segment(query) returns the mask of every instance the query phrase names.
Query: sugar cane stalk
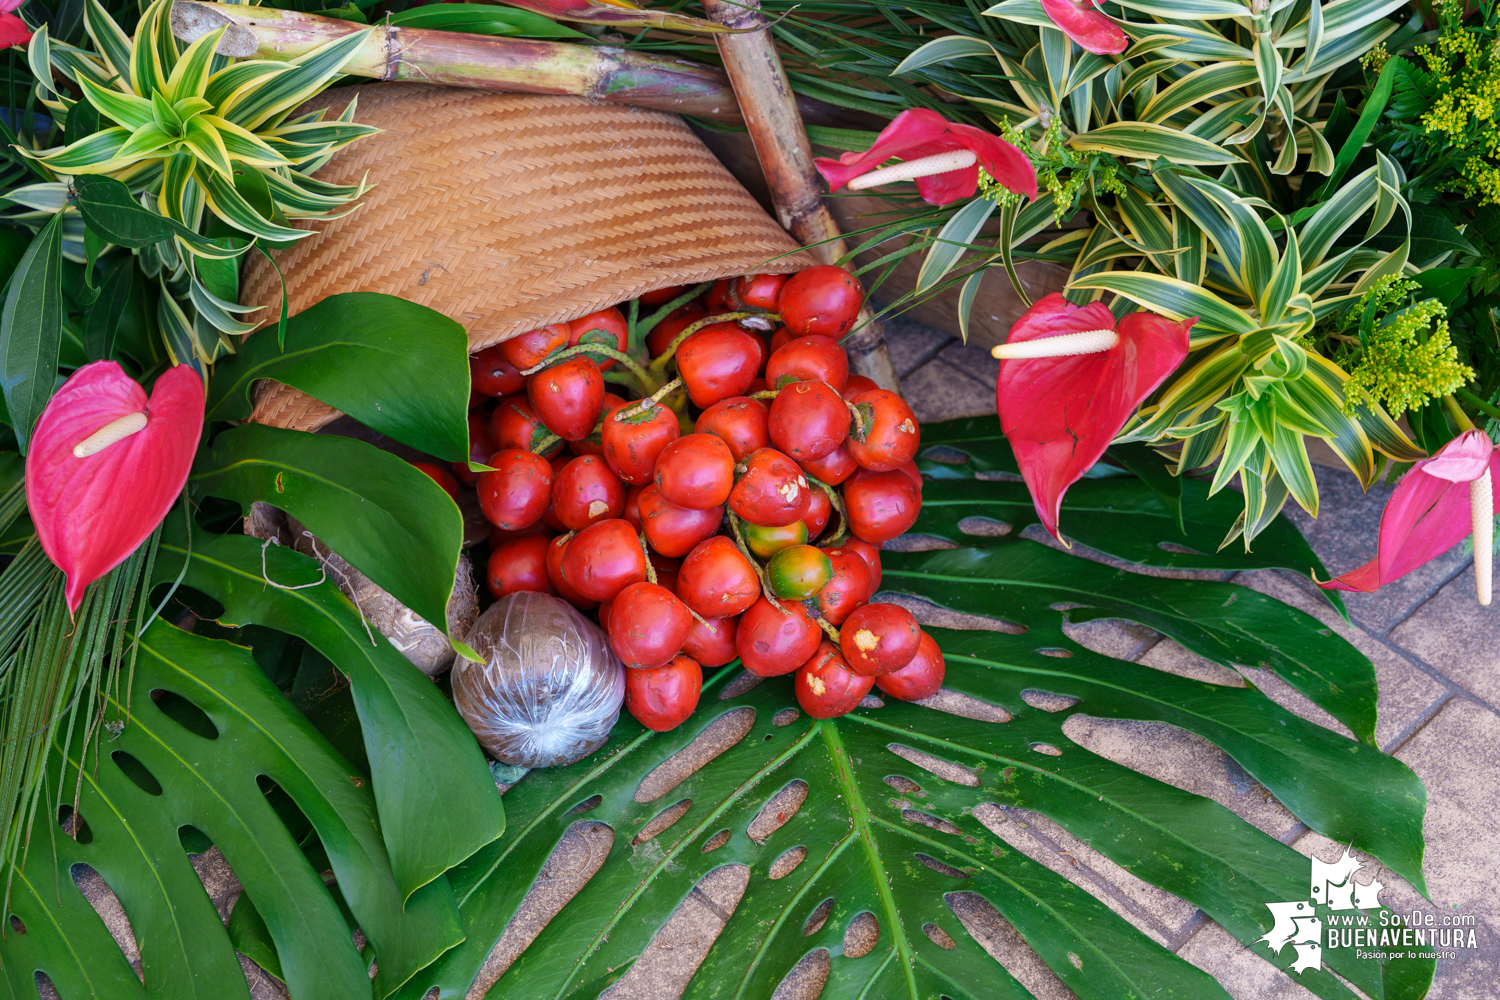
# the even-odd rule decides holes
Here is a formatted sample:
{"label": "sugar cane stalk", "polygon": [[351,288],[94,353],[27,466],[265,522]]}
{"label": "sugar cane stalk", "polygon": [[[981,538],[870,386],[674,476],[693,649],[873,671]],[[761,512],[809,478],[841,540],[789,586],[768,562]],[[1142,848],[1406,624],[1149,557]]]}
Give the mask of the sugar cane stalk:
{"label": "sugar cane stalk", "polygon": [[[781,225],[823,262],[833,263],[847,254],[847,246],[822,197],[822,182],[813,164],[813,154],[791,85],[768,30],[744,30],[765,27],[758,0],[703,0],[709,19],[739,32],[714,37],[759,158]],[[882,329],[867,304],[861,311],[855,330],[844,341],[852,370],[875,380],[881,386],[899,391],[899,380],[884,341]]]}
{"label": "sugar cane stalk", "polygon": [[[343,68],[344,73],[381,80],[421,82],[523,93],[576,95],[732,123],[743,121],[734,94],[722,72],[700,64],[612,47],[513,39],[434,30],[377,25],[370,38]],[[216,51],[221,55],[283,60],[293,58],[339,37],[364,29],[365,25],[291,10],[180,0],[173,7],[171,23],[175,37],[190,42],[226,24],[230,25]]]}

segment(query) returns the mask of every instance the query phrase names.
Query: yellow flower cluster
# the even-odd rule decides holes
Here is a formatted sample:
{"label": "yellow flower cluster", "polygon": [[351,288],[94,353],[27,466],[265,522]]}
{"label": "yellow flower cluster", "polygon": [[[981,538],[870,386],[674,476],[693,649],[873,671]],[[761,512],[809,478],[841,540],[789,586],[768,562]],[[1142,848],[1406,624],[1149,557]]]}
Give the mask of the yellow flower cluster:
{"label": "yellow flower cluster", "polygon": [[[1430,399],[1449,394],[1474,378],[1474,370],[1458,360],[1457,347],[1451,343],[1445,306],[1437,300],[1427,298],[1390,315],[1371,331],[1345,388],[1345,410],[1350,411],[1363,396],[1384,404],[1394,416],[1418,407]],[[1371,299],[1378,300],[1377,309],[1388,307],[1419,288],[1415,282],[1387,278],[1362,296],[1352,314],[1360,316]]]}
{"label": "yellow flower cluster", "polygon": [[1500,43],[1483,43],[1477,33],[1463,28],[1448,3],[1443,5],[1444,26],[1435,51],[1431,46],[1419,49],[1441,94],[1420,120],[1427,134],[1440,133],[1457,149],[1465,152],[1459,176],[1442,187],[1471,197],[1479,194],[1482,204],[1500,203],[1500,132],[1494,121],[1500,102],[1500,59],[1495,58]]}
{"label": "yellow flower cluster", "polygon": [[[1100,153],[1076,154],[1066,146],[1062,118],[1055,115],[1050,118],[1041,139],[1033,146],[1026,132],[1012,126],[1008,119],[1001,122],[1001,138],[1028,154],[1036,174],[1039,191],[1052,194],[1054,202],[1054,220],[1059,226],[1072,215],[1081,197],[1087,190],[1092,176],[1096,191],[1120,195],[1124,193],[1124,184],[1117,178],[1118,166],[1111,157]],[[981,195],[1001,204],[1007,203],[991,192],[1005,192],[981,170],[979,181]]]}

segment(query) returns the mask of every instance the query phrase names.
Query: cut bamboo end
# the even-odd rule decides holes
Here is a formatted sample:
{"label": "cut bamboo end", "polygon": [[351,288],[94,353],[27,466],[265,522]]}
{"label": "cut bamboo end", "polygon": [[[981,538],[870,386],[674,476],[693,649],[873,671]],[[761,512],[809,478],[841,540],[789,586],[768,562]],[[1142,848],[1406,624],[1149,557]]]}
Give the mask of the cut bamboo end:
{"label": "cut bamboo end", "polygon": [[1470,483],[1470,492],[1476,590],[1477,602],[1484,607],[1490,605],[1492,597],[1493,553],[1493,525],[1494,509],[1493,486],[1491,474],[1487,469],[1480,478]]}
{"label": "cut bamboo end", "polygon": [[992,356],[1001,360],[1035,359],[1100,353],[1114,348],[1119,342],[1119,337],[1115,330],[1102,329],[1065,334],[1016,343],[999,344],[992,349]]}
{"label": "cut bamboo end", "polygon": [[142,430],[148,425],[147,414],[139,411],[128,414],[110,422],[97,430],[74,447],[73,454],[76,458],[86,458],[99,453],[113,444]]}
{"label": "cut bamboo end", "polygon": [[977,156],[972,150],[961,149],[903,162],[862,175],[848,182],[848,190],[861,190],[882,185],[915,179],[973,166],[977,161]]}

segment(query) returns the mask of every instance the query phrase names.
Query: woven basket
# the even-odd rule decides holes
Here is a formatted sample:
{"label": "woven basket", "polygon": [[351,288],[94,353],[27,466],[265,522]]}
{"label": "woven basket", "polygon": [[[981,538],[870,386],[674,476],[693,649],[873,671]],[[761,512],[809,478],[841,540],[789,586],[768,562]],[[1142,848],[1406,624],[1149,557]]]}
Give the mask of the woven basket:
{"label": "woven basket", "polygon": [[[815,263],[782,231],[676,115],[564,96],[516,95],[414,84],[379,84],[325,92],[297,112],[326,108],[336,116],[358,92],[357,120],[385,130],[339,152],[316,176],[347,185],[365,176],[372,187],[355,211],[342,219],[299,224],[318,233],[278,254],[293,315],[331,294],[357,290],[389,293],[431,307],[465,325],[474,352],[536,327],[576,318],[655,289],[754,272],[790,273]],[[313,431],[339,416],[337,411],[285,385],[265,380],[258,389],[253,421],[281,427]],[[278,314],[281,281],[262,255],[247,262],[241,302],[269,306],[260,316]]]}

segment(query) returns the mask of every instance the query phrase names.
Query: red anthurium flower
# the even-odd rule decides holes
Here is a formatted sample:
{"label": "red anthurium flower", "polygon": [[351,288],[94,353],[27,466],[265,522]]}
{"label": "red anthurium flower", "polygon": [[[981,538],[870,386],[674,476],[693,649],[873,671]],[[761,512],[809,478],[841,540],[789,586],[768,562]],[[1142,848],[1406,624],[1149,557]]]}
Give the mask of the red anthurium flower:
{"label": "red anthurium flower", "polygon": [[1135,409],[1186,358],[1193,318],[1179,323],[1148,312],[1131,313],[1116,323],[1110,310],[1098,301],[1079,308],[1055,292],[1040,300],[1011,327],[1007,342],[991,352],[1001,359],[997,384],[997,408],[1003,432],[1009,441],[1044,527],[1057,538],[1060,506],[1064,494],[1101,456]]}
{"label": "red anthurium flower", "polygon": [[1484,431],[1468,430],[1445,445],[1433,457],[1416,462],[1399,483],[1388,502],[1381,519],[1377,557],[1366,565],[1326,582],[1318,582],[1321,588],[1348,591],[1372,592],[1429,562],[1474,532],[1476,583],[1480,603],[1489,605],[1493,522],[1493,479],[1500,474],[1500,456]]}
{"label": "red anthurium flower", "polygon": [[0,49],[28,44],[32,36],[32,32],[20,17],[8,12],[20,6],[20,3],[11,4],[9,0],[5,0],[0,6],[0,10],[7,11],[0,14]]}
{"label": "red anthurium flower", "polygon": [[[873,146],[864,153],[847,152],[837,160],[818,158],[814,164],[835,192],[847,184],[852,191],[915,178],[919,194],[930,204],[941,206],[975,195],[980,167],[1005,188],[1033,199],[1037,197],[1036,175],[1028,158],[1020,150],[996,136],[972,126],[949,122],[934,111],[919,108],[903,111],[879,135]],[[896,156],[905,162],[881,170],[879,165]]]}
{"label": "red anthurium flower", "polygon": [[1128,37],[1115,23],[1095,9],[1098,4],[1097,0],[1040,0],[1044,12],[1068,37],[1088,51],[1097,54],[1118,54],[1124,52],[1128,46]]}
{"label": "red anthurium flower", "polygon": [[77,370],[50,400],[36,424],[26,462],[27,503],[44,551],[67,575],[66,597],[70,611],[76,611],[88,585],[124,561],[156,528],[184,487],[203,426],[205,393],[201,376],[188,366],[176,366],[158,378],[151,397],[113,361],[96,361]]}

